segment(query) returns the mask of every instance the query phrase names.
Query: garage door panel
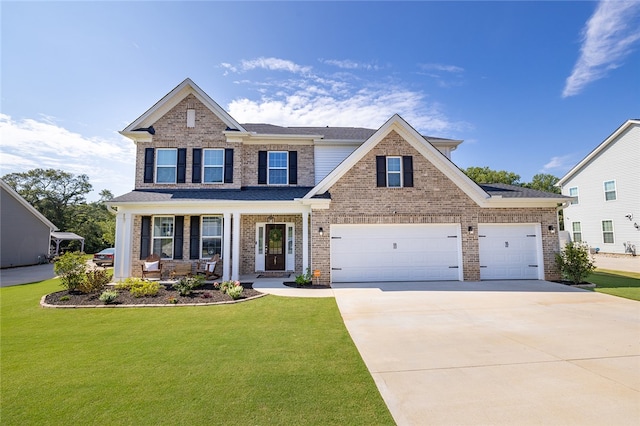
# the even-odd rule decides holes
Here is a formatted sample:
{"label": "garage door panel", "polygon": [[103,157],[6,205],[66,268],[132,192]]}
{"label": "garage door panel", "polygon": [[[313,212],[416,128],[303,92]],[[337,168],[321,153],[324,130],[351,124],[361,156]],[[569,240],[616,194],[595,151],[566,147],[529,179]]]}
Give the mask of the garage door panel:
{"label": "garage door panel", "polygon": [[479,237],[480,271],[481,279],[538,279],[540,265],[538,249],[541,237],[536,224],[503,224],[497,225],[479,224]]}
{"label": "garage door panel", "polygon": [[450,238],[458,236],[459,225],[333,225],[331,229],[331,254],[332,280],[337,282],[441,280],[459,280],[458,272],[459,260],[458,238]]}

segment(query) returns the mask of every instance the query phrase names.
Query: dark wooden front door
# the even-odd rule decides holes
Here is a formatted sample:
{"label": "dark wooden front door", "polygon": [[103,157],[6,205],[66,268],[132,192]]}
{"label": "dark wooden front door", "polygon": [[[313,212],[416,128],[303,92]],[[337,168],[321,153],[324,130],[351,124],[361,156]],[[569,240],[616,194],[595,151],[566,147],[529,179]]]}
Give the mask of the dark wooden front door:
{"label": "dark wooden front door", "polygon": [[284,271],[286,258],[285,249],[285,224],[266,224],[266,237],[265,260],[265,270],[272,271]]}

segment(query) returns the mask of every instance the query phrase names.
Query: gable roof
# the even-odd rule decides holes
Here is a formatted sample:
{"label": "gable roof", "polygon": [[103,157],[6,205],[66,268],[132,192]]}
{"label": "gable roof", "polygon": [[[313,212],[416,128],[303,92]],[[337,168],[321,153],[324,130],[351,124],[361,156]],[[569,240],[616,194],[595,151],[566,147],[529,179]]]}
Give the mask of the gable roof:
{"label": "gable roof", "polygon": [[443,154],[430,143],[411,126],[399,115],[395,114],[357,149],[310,191],[304,198],[307,199],[319,194],[326,192],[348,171],[392,131],[396,131],[400,135],[421,154],[426,157],[444,174],[471,198],[479,204],[483,203],[490,195],[468,177]]}
{"label": "gable roof", "polygon": [[594,159],[602,152],[608,148],[614,141],[616,141],[621,134],[631,127],[640,125],[640,119],[629,119],[624,123],[583,159],[560,179],[555,185],[560,187],[576,174],[589,164]]}
{"label": "gable roof", "polygon": [[42,222],[53,231],[58,230],[58,227],[51,222],[28,202],[17,192],[10,186],[7,183],[0,179],[0,187],[5,190],[8,194],[14,198],[28,211],[34,216]]}
{"label": "gable roof", "polygon": [[190,79],[187,78],[123,130],[119,133],[134,140],[141,138],[148,138],[147,132],[136,131],[136,129],[149,127],[186,97],[190,94],[192,94],[215,115],[226,124],[229,129],[246,132],[246,130],[222,108]]}

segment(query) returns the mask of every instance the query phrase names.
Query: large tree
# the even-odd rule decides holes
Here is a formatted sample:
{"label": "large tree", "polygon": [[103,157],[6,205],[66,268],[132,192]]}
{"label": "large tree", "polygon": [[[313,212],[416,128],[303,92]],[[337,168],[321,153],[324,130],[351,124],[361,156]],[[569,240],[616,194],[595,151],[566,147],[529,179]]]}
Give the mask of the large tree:
{"label": "large tree", "polygon": [[60,229],[67,228],[69,218],[68,211],[70,206],[85,202],[85,197],[92,189],[88,176],[83,174],[77,176],[60,170],[39,168],[22,173],[13,173],[5,175],[2,179],[26,200]]}
{"label": "large tree", "polygon": [[534,175],[531,182],[523,184],[523,186],[529,188],[549,192],[560,194],[560,188],[555,185],[560,179],[550,174],[541,174],[543,173]]}
{"label": "large tree", "polygon": [[520,185],[520,176],[517,174],[503,170],[499,171],[493,170],[488,167],[469,167],[463,171],[466,175],[477,183],[500,183],[514,185]]}

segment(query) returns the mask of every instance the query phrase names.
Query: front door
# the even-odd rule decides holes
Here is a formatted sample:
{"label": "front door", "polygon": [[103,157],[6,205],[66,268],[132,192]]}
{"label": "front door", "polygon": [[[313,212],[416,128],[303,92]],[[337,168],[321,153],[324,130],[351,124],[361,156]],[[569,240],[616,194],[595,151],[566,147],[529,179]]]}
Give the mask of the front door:
{"label": "front door", "polygon": [[286,228],[284,224],[266,224],[265,231],[266,236],[265,253],[265,270],[272,271],[284,271],[286,262],[285,243],[285,230]]}

